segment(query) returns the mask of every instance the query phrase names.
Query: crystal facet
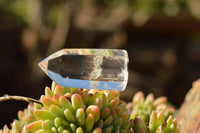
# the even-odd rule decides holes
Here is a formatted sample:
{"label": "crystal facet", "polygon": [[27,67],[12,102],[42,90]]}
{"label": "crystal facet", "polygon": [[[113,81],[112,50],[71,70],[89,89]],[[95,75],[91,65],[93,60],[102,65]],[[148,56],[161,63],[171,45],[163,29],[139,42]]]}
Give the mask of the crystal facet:
{"label": "crystal facet", "polygon": [[45,59],[38,64],[44,72],[53,80],[58,84],[66,87],[81,88],[93,89],[112,90],[117,90],[122,91],[126,88],[128,77],[128,73],[127,69],[128,65],[128,56],[126,50],[108,49],[63,49],[53,54]]}

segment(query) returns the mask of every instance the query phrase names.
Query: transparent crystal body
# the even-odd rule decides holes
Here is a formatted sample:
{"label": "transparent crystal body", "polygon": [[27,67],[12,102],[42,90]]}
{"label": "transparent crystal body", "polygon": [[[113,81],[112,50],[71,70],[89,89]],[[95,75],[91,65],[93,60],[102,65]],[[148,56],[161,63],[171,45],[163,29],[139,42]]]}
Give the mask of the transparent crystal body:
{"label": "transparent crystal body", "polygon": [[53,54],[42,61],[38,64],[43,71],[53,80],[58,84],[67,87],[80,88],[95,89],[110,90],[114,90],[123,91],[126,87],[128,79],[128,69],[127,71],[128,63],[128,55],[126,50],[111,49],[63,49]]}

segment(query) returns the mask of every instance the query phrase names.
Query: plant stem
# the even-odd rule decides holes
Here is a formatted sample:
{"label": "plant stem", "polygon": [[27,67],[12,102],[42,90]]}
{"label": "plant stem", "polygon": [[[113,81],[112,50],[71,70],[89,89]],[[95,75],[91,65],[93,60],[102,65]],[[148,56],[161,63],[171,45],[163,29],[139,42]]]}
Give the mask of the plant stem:
{"label": "plant stem", "polygon": [[1,102],[9,100],[14,100],[25,101],[29,103],[34,103],[32,102],[38,103],[42,105],[42,103],[38,100],[26,97],[20,96],[11,96],[6,94],[2,97],[0,97],[0,102]]}

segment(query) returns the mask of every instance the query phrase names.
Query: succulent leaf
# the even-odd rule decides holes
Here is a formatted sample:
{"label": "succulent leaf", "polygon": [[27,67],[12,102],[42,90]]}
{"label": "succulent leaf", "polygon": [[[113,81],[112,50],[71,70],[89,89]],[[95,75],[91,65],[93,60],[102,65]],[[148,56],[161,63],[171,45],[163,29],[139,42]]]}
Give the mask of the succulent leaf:
{"label": "succulent leaf", "polygon": [[75,109],[73,110],[77,110],[79,108],[83,108],[84,106],[84,104],[82,98],[79,94],[73,94],[71,98],[73,108]]}
{"label": "succulent leaf", "polygon": [[36,132],[36,131],[41,129],[42,127],[42,125],[43,121],[41,120],[37,120],[39,121],[32,122],[31,124],[27,125],[27,129],[31,132]]}
{"label": "succulent leaf", "polygon": [[85,113],[83,108],[79,108],[78,110],[77,108],[76,115],[76,121],[79,126],[83,127],[85,123]]}
{"label": "succulent leaf", "polygon": [[62,117],[60,118],[64,117],[64,115],[63,110],[59,107],[55,105],[51,105],[49,109],[49,110],[54,117]]}
{"label": "succulent leaf", "polygon": [[85,128],[85,132],[88,133],[92,128],[94,124],[94,115],[92,114],[88,114],[87,119],[86,117]]}
{"label": "succulent leaf", "polygon": [[75,118],[73,114],[69,109],[65,109],[64,114],[68,121],[74,123],[75,123]]}
{"label": "succulent leaf", "polygon": [[54,118],[52,114],[50,114],[52,113],[47,110],[37,110],[33,112],[35,117],[41,120],[47,120],[48,119],[53,120]]}

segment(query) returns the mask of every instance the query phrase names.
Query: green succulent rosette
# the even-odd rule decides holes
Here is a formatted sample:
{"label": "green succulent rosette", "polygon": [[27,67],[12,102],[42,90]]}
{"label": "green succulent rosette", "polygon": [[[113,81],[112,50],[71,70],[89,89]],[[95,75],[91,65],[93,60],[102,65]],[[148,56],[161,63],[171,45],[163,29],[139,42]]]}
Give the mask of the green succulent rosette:
{"label": "green succulent rosette", "polygon": [[42,95],[40,99],[41,104],[36,103],[28,105],[28,108],[23,111],[18,111],[18,120],[14,120],[10,129],[5,125],[1,131],[0,129],[0,133],[179,133],[179,128],[177,125],[177,120],[173,118],[174,116],[175,109],[168,106],[166,97],[162,97],[155,99],[153,95],[149,94],[145,100],[143,92],[136,93],[131,104],[127,104],[123,101],[119,99],[120,93],[119,91],[105,91],[94,89],[80,89],[63,87],[53,82],[51,89],[48,87],[45,88],[45,95]]}
{"label": "green succulent rosette", "polygon": [[161,111],[158,113],[155,112],[157,111],[153,111],[150,116],[150,121],[147,123],[145,123],[142,119],[138,117],[134,118],[134,121],[133,119],[131,126],[132,124],[132,130],[136,131],[134,132],[137,133],[179,133],[179,127],[177,125],[177,120],[172,117],[171,114],[167,119],[166,121],[165,118],[163,111]]}
{"label": "green succulent rosette", "polygon": [[129,130],[131,122],[129,120],[129,116],[126,109],[126,103],[119,99],[120,91],[105,91],[94,89],[84,89],[68,88],[60,86],[53,82],[51,89],[48,87],[45,88],[45,95],[42,95],[40,99],[42,105],[36,103],[29,105],[30,107],[22,112],[21,110],[18,114],[19,120],[14,121],[11,125],[13,125],[10,130],[6,125],[0,132],[17,133],[71,133],[120,133],[133,132]]}
{"label": "green succulent rosette", "polygon": [[146,123],[148,123],[149,122],[151,113],[154,111],[158,112],[163,111],[165,119],[166,120],[170,115],[174,116],[175,112],[175,108],[171,106],[169,106],[167,102],[167,98],[163,96],[155,99],[153,94],[151,93],[146,96],[146,98],[145,98],[143,93],[140,91],[136,93],[133,98],[132,103],[131,103],[128,105],[129,111],[131,115],[130,114],[130,119],[134,119],[135,117],[139,117]]}
{"label": "green succulent rosette", "polygon": [[171,106],[168,105],[166,97],[160,97],[156,99],[155,99],[153,94],[150,93],[146,98],[145,98],[143,93],[139,91],[139,92],[136,93],[133,98],[132,103],[127,104],[128,111],[130,112],[130,120],[132,120],[131,127],[132,130],[137,133],[177,133],[179,132],[179,128],[177,125],[177,120],[173,118],[175,113],[175,108]]}

